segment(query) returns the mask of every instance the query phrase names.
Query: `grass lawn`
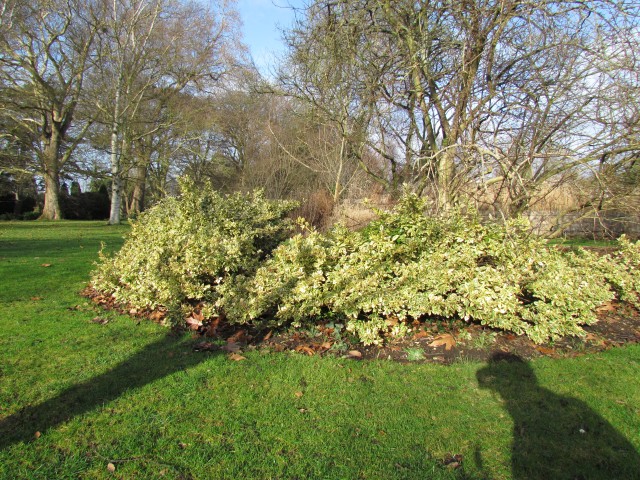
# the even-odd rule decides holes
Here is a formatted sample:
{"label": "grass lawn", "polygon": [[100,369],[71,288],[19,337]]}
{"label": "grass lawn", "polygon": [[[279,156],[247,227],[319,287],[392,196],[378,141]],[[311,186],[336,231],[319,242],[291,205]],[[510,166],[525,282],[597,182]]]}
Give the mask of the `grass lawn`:
{"label": "grass lawn", "polygon": [[[78,294],[86,284],[102,241],[110,251],[119,247],[127,227],[109,227],[97,222],[23,223],[0,223],[0,478],[199,478],[206,479],[281,478],[382,479],[405,478],[503,479],[510,478],[640,478],[640,345],[635,345],[572,359],[483,364],[464,362],[448,366],[310,357],[291,353],[247,352],[245,361],[235,362],[220,354],[192,351],[193,338],[171,336],[164,327],[99,310]],[[446,457],[462,455],[462,466],[444,465]],[[96,316],[109,321],[105,324],[91,322]]]}
{"label": "grass lawn", "polygon": [[554,245],[559,245],[567,247],[616,247],[618,244],[616,240],[611,240],[603,239],[599,240],[584,238],[557,238],[549,241],[549,244]]}

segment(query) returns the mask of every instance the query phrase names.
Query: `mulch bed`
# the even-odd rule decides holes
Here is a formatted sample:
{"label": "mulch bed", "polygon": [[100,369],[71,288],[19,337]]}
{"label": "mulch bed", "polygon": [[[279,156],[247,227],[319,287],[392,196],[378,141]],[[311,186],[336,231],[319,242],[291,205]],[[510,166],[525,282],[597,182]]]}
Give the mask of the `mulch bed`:
{"label": "mulch bed", "polygon": [[[584,327],[586,334],[584,338],[567,337],[548,344],[536,345],[527,337],[461,321],[433,321],[413,322],[409,336],[401,338],[387,338],[383,345],[365,347],[357,343],[339,326],[331,323],[321,324],[307,330],[257,331],[228,324],[223,318],[205,319],[200,312],[199,305],[195,305],[189,317],[185,319],[186,328],[194,333],[194,350],[226,352],[232,360],[243,360],[242,352],[255,350],[279,352],[290,351],[305,355],[330,355],[355,359],[382,359],[401,362],[424,362],[449,364],[460,361],[484,361],[498,354],[514,355],[526,360],[545,356],[557,358],[570,357],[603,351],[617,346],[640,342],[640,312],[628,303],[613,301],[598,309],[598,323]],[[111,297],[88,288],[83,293],[96,305],[130,315],[140,321],[144,319],[162,322],[166,313],[161,310],[141,310],[120,305]]]}

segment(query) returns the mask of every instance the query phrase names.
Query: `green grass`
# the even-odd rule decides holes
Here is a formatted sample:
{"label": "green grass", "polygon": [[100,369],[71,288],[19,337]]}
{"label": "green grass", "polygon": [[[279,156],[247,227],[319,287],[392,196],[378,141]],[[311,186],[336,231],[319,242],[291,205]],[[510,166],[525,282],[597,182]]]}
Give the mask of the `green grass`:
{"label": "green grass", "polygon": [[560,238],[556,239],[549,240],[549,244],[554,245],[560,245],[568,247],[617,247],[618,245],[617,240],[606,240],[608,239],[597,240],[585,238]]}
{"label": "green grass", "polygon": [[[518,363],[479,364],[468,362],[447,366],[410,363],[372,362],[253,351],[244,353],[248,360],[233,362],[223,355],[193,352],[191,337],[172,337],[164,327],[99,310],[77,294],[85,285],[102,240],[110,251],[119,247],[126,228],[86,222],[36,223],[0,223],[0,478],[333,478],[337,479],[450,478],[640,478],[640,385],[637,374],[640,364],[640,346],[636,345],[578,358]],[[447,454],[463,456],[463,467],[454,471],[441,464]],[[110,320],[104,325],[90,322],[96,315]],[[108,472],[108,463],[115,465],[115,473]]]}

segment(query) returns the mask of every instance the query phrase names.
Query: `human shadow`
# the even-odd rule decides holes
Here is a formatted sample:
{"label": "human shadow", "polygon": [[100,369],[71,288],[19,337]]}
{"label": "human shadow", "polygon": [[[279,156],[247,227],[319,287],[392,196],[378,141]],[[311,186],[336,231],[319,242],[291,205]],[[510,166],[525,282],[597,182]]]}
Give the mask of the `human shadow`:
{"label": "human shadow", "polygon": [[515,355],[499,354],[491,358],[487,366],[476,372],[480,387],[496,391],[502,398],[514,422],[512,452],[512,479],[640,479],[640,456],[632,444],[609,423],[582,401],[556,394],[540,386],[530,365]]}
{"label": "human shadow", "polygon": [[194,352],[180,348],[184,341],[179,337],[170,334],[152,343],[105,373],[72,386],[54,397],[34,406],[28,406],[0,421],[0,451],[17,442],[32,440],[37,432],[45,433],[49,429],[117,398],[128,390],[138,388],[176,372],[196,365],[208,357],[208,354]]}

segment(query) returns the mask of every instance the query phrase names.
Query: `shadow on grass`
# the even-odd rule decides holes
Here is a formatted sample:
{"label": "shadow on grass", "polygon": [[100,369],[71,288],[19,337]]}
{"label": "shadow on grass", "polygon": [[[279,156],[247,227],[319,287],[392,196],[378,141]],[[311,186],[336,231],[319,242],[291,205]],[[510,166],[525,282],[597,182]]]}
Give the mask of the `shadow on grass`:
{"label": "shadow on grass", "polygon": [[503,354],[492,358],[487,366],[476,372],[480,387],[496,391],[502,397],[514,423],[512,454],[512,479],[640,479],[640,456],[631,443],[611,425],[582,401],[559,395],[539,386],[532,368],[517,356]]}
{"label": "shadow on grass", "polygon": [[208,355],[187,351],[181,347],[184,343],[182,339],[171,335],[167,336],[148,345],[137,353],[105,373],[71,387],[49,400],[34,406],[25,407],[17,413],[0,421],[0,451],[15,443],[33,439],[36,432],[43,433],[47,430],[115,399],[130,389],[135,389],[174,373],[196,365],[206,359]]}

